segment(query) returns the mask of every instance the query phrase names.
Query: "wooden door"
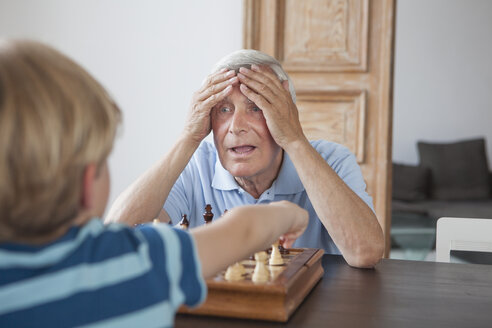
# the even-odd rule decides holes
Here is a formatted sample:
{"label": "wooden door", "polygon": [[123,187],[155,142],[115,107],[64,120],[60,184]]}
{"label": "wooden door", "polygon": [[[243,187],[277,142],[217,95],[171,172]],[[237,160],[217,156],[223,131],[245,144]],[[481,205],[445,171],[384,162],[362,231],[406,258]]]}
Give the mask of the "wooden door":
{"label": "wooden door", "polygon": [[244,0],[244,47],[261,50],[277,58],[292,78],[297,92],[297,102],[304,131],[309,139],[326,139],[346,145],[356,156],[361,167],[370,193],[373,197],[375,210],[386,237],[386,257],[389,253],[391,184],[392,94],[393,42],[395,0]]}

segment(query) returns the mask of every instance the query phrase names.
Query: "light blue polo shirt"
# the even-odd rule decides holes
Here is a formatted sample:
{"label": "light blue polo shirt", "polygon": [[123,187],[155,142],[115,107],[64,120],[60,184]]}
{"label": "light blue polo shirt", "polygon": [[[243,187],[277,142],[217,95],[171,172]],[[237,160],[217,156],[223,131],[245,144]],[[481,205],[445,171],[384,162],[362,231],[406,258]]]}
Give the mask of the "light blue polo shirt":
{"label": "light blue polo shirt", "polygon": [[[221,166],[215,146],[207,141],[203,141],[173,187],[164,207],[171,219],[173,224],[178,224],[183,214],[187,215],[191,228],[204,224],[203,213],[206,204],[211,204],[214,215],[213,221],[218,219],[226,209],[231,209],[237,206],[251,204],[266,204],[274,201],[287,200],[297,204],[309,212],[309,221],[307,229],[301,237],[295,242],[294,247],[320,248],[331,254],[341,254],[326,229],[320,221],[292,162],[288,155],[284,152],[283,162],[278,176],[271,186],[257,200],[239,186],[232,175]],[[339,144],[322,140],[311,141],[311,144],[331,167],[356,194],[373,210],[372,199],[366,192],[366,186],[359,166],[354,155],[344,146]]]}

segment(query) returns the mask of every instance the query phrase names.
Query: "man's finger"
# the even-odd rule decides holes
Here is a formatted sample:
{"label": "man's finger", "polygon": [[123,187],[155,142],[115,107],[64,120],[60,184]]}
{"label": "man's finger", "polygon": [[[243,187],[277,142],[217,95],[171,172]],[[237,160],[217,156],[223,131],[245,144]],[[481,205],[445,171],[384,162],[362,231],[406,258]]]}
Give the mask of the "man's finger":
{"label": "man's finger", "polygon": [[274,103],[275,101],[278,97],[271,89],[269,85],[257,81],[250,78],[246,76],[239,72],[238,77],[241,83],[241,85],[245,85],[249,88],[256,92],[257,94],[261,95],[266,99],[267,99],[269,103]]}
{"label": "man's finger", "polygon": [[210,95],[207,99],[202,102],[202,105],[210,110],[227,96],[229,95],[232,90],[233,86],[229,85],[221,91],[217,93]]}
{"label": "man's finger", "polygon": [[202,84],[201,88],[198,91],[200,94],[212,85],[222,82],[232,77],[236,74],[234,70],[231,70],[223,69],[210,75],[206,77]]}
{"label": "man's finger", "polygon": [[258,94],[244,84],[240,83],[240,90],[247,98],[253,102],[263,110],[267,112],[271,104],[269,103],[267,99],[262,96],[262,95]]}
{"label": "man's finger", "polygon": [[215,84],[210,85],[209,87],[198,93],[197,100],[199,101],[203,101],[210,97],[214,94],[216,94],[222,91],[227,87],[230,85],[233,85],[238,83],[238,76],[234,76],[224,81],[219,82]]}
{"label": "man's finger", "polygon": [[273,76],[273,78],[270,77],[266,74],[262,72],[256,72],[247,68],[242,67],[239,71],[238,76],[241,74],[244,76],[248,77],[250,79],[261,83],[267,85],[271,88],[274,93],[278,93],[282,91],[280,80],[275,76]]}
{"label": "man's finger", "polygon": [[268,66],[260,65],[253,64],[250,71],[252,75],[252,77],[256,78],[256,76],[260,76],[269,81],[264,83],[270,83],[274,85],[281,90],[282,90],[281,85],[282,82],[272,68]]}

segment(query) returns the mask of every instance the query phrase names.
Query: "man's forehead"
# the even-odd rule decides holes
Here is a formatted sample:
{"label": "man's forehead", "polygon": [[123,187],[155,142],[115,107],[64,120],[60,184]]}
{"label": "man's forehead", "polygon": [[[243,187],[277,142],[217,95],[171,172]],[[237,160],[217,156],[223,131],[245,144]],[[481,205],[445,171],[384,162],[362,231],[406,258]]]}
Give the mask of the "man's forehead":
{"label": "man's forehead", "polygon": [[[242,98],[242,102],[247,105],[254,105],[255,103],[245,96],[243,97]],[[233,103],[233,97],[231,97],[230,95],[225,98],[224,99],[221,103],[227,102],[232,103]]]}

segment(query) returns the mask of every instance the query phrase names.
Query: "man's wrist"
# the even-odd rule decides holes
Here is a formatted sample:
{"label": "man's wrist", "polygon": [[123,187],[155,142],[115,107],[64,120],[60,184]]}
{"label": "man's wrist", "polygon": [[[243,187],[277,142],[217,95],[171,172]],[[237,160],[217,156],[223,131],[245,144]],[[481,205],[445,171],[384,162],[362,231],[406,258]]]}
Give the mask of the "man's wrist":
{"label": "man's wrist", "polygon": [[282,147],[291,157],[298,152],[301,151],[307,147],[311,147],[311,145],[309,141],[306,137],[302,136],[302,137],[292,140]]}
{"label": "man's wrist", "polygon": [[198,148],[198,147],[204,138],[199,138],[194,135],[191,133],[185,130],[181,133],[181,135],[178,141],[185,144],[189,147],[193,148],[194,149]]}

